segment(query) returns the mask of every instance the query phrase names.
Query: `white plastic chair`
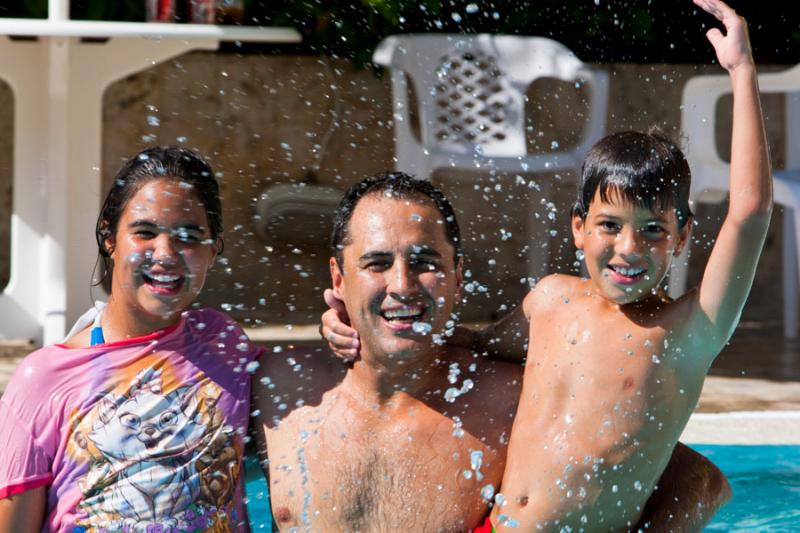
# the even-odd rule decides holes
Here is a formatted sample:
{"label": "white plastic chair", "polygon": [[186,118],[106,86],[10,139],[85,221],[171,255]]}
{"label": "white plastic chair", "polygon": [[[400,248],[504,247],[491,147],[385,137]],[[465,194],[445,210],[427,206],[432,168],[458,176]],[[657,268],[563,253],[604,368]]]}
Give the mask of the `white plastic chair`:
{"label": "white plastic chair", "polygon": [[[391,36],[383,40],[374,52],[373,62],[391,69],[396,147],[397,169],[428,178],[437,167],[482,168],[482,164],[498,170],[519,171],[555,170],[579,167],[586,150],[604,134],[608,94],[608,78],[605,72],[591,69],[562,44],[547,38],[495,35],[414,34]],[[591,99],[588,116],[578,145],[569,150],[534,154],[527,153],[525,103],[526,90],[535,79],[545,77],[591,85]],[[418,102],[418,114],[421,132],[419,140],[412,134],[406,74],[413,84]]]}
{"label": "white plastic chair", "polygon": [[[605,72],[590,68],[562,44],[547,38],[499,35],[415,34],[391,36],[383,40],[374,52],[373,62],[391,69],[397,169],[428,179],[436,168],[484,169],[489,171],[518,172],[554,171],[580,168],[585,152],[604,134],[608,96],[608,77]],[[577,144],[570,149],[529,154],[527,149],[525,101],[528,88],[537,78],[551,78],[590,85],[590,99],[587,117]],[[412,82],[418,105],[415,113],[419,120],[419,138],[412,130],[407,79]],[[531,247],[540,256],[529,258],[532,276],[540,274],[546,264],[546,249]]]}
{"label": "white plastic chair", "polygon": [[[800,64],[786,71],[758,75],[758,80],[761,93],[784,93],[786,97],[785,130],[786,168],[782,170],[773,169],[775,202],[784,206],[783,259],[783,303],[784,335],[788,338],[797,338],[798,306],[799,250],[797,239],[800,234]],[[716,120],[716,103],[723,96],[732,92],[730,78],[726,75],[692,77],[684,88],[682,106],[682,129],[688,138],[686,154],[692,174],[691,202],[718,202],[724,200],[729,190],[729,177],[730,165],[719,156],[715,142]],[[675,298],[686,291],[689,248],[688,244],[682,256],[673,263],[669,292]]]}

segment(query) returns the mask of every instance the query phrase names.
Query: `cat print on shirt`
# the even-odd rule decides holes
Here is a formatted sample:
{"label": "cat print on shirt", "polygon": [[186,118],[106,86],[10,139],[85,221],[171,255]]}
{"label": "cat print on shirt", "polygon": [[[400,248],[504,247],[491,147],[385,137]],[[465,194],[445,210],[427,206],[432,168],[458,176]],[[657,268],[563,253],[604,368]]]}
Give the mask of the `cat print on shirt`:
{"label": "cat print on shirt", "polygon": [[108,392],[99,399],[92,411],[90,430],[76,431],[73,441],[92,455],[88,473],[78,482],[84,497],[78,508],[87,517],[80,521],[83,531],[157,531],[162,532],[203,531],[219,528],[216,522],[229,511],[218,508],[220,502],[230,502],[239,468],[241,453],[233,444],[231,428],[224,426],[214,407],[219,396],[217,386],[180,386],[169,392],[163,390],[162,369],[145,368],[137,374],[123,394]]}

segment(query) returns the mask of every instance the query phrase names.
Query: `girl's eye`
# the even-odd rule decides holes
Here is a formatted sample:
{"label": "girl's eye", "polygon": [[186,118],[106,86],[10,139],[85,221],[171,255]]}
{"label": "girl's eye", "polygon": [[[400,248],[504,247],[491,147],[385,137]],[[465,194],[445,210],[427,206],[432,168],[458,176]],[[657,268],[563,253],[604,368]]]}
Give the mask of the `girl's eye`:
{"label": "girl's eye", "polygon": [[182,242],[187,243],[196,243],[202,240],[201,236],[189,231],[180,230],[174,233],[176,239]]}
{"label": "girl's eye", "polygon": [[155,237],[155,232],[147,230],[138,230],[134,232],[137,237],[138,237],[146,239],[150,239]]}

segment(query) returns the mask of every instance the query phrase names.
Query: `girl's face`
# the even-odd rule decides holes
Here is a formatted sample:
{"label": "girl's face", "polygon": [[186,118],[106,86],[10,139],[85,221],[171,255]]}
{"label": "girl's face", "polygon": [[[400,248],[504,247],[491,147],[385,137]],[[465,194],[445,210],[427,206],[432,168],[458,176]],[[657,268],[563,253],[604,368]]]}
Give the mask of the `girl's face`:
{"label": "girl's face", "polygon": [[154,179],[141,187],[129,200],[118,222],[116,234],[106,242],[113,261],[112,298],[122,304],[141,322],[167,325],[189,306],[202,289],[207,272],[216,254],[216,246],[212,240],[206,211],[194,190],[176,179]]}

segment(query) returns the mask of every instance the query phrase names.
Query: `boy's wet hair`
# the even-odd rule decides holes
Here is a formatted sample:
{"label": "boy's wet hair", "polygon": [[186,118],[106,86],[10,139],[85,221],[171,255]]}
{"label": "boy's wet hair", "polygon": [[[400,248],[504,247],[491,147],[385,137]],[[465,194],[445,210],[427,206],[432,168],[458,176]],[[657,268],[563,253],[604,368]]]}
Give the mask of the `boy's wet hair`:
{"label": "boy's wet hair", "polygon": [[95,234],[99,252],[109,271],[108,259],[113,251],[107,247],[106,241],[116,234],[119,221],[129,201],[145,184],[158,179],[171,179],[192,188],[205,210],[208,219],[211,239],[217,243],[219,253],[222,249],[222,239],[223,223],[219,187],[211,167],[202,157],[190,150],[174,146],[148,148],[131,157],[118,172],[106,197],[97,220]]}
{"label": "boy's wet hair", "polygon": [[613,202],[616,196],[632,203],[637,206],[649,209],[675,210],[679,228],[683,227],[692,215],[689,206],[689,197],[691,178],[688,162],[678,146],[657,129],[653,128],[647,133],[627,131],[610,134],[599,141],[590,149],[583,164],[577,202],[573,208],[573,213],[585,218],[598,189],[603,202]]}
{"label": "boy's wet hair", "polygon": [[331,240],[332,252],[341,271],[343,271],[343,248],[352,242],[349,232],[349,222],[359,201],[366,196],[380,196],[387,198],[415,201],[430,199],[442,216],[446,237],[454,249],[454,261],[457,262],[463,255],[459,226],[452,206],[442,191],[426,180],[420,179],[402,172],[389,172],[366,178],[350,187],[344,195],[334,215],[334,225]]}

